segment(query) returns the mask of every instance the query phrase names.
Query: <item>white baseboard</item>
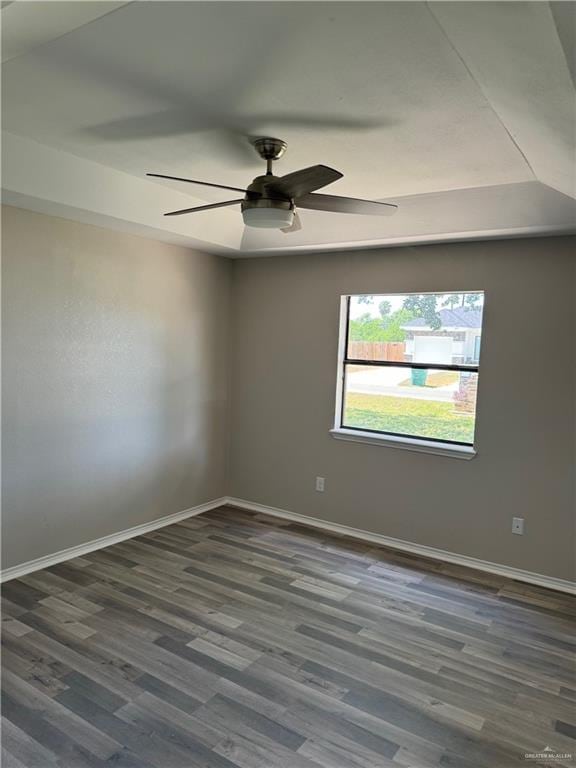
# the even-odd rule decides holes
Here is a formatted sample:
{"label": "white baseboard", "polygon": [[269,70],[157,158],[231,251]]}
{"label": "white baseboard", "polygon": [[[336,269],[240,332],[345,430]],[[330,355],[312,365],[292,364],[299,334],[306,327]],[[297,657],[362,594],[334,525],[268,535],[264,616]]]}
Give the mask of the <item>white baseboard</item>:
{"label": "white baseboard", "polygon": [[228,505],[296,522],[313,527],[441,561],[455,564],[498,575],[511,579],[571,594],[576,594],[576,586],[574,582],[490,562],[471,557],[370,532],[273,507],[233,497],[222,497],[197,506],[81,544],[0,571],[0,582],[7,581],[114,544],[203,513],[224,505]]}
{"label": "white baseboard", "polygon": [[197,506],[175,513],[81,544],[2,570],[0,574],[0,582],[4,582],[59,563],[149,532],[154,530],[206,512],[221,506],[227,503],[227,497],[222,497]]}
{"label": "white baseboard", "polygon": [[467,556],[366,531],[341,524],[330,522],[285,510],[228,496],[226,503],[239,508],[289,520],[324,530],[378,544],[387,547],[423,556],[433,559],[455,564],[498,575],[511,579],[571,594],[576,594],[576,583],[571,581],[532,572]]}

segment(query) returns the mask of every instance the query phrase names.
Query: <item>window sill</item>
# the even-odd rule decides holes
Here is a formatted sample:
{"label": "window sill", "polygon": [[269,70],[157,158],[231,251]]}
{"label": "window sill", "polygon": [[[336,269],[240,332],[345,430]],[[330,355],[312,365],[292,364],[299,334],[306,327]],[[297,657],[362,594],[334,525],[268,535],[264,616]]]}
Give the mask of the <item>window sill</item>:
{"label": "window sill", "polygon": [[472,446],[439,443],[429,440],[372,433],[358,430],[352,430],[344,428],[335,428],[330,430],[331,435],[336,439],[401,449],[432,454],[460,459],[469,460],[476,456],[476,452]]}

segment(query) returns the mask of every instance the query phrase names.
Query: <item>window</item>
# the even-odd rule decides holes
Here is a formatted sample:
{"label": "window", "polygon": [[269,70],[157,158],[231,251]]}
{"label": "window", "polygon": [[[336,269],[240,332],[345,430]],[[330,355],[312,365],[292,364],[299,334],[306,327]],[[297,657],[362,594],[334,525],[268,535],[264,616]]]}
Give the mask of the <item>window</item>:
{"label": "window", "polygon": [[483,292],[441,293],[343,296],[335,433],[336,437],[347,436],[351,439],[368,438],[402,447],[438,448],[432,452],[473,453],[479,363],[484,297]]}

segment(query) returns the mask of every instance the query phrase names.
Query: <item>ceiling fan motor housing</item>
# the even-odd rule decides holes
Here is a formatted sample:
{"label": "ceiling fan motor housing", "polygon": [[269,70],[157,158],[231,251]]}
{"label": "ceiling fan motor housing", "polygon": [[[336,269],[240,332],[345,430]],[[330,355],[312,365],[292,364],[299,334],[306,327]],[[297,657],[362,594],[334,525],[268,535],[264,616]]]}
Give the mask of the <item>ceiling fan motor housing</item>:
{"label": "ceiling fan motor housing", "polygon": [[291,199],[281,195],[278,191],[271,188],[269,183],[277,177],[270,175],[263,175],[255,178],[248,187],[246,196],[241,205],[242,214],[245,225],[260,228],[286,228],[292,225],[294,217],[294,204]]}

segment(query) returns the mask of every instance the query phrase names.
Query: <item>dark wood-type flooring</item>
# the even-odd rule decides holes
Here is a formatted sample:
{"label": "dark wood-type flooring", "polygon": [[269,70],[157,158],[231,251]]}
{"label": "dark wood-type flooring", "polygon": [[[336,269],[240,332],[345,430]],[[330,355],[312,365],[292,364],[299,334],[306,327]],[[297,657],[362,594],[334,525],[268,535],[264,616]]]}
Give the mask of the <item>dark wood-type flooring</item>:
{"label": "dark wood-type flooring", "polygon": [[[358,768],[413,767],[501,768],[538,763],[524,760],[524,754],[549,748],[576,755],[576,686],[574,662],[574,601],[566,595],[415,557],[275,519],[228,508],[222,508],[4,584],[3,681],[3,768],[97,768]],[[575,765],[567,758],[553,765]]]}

